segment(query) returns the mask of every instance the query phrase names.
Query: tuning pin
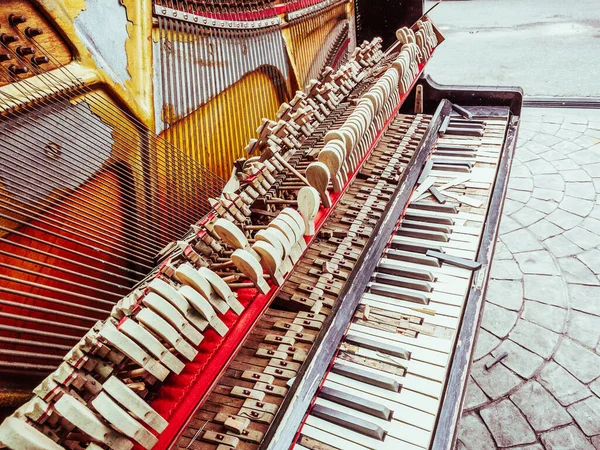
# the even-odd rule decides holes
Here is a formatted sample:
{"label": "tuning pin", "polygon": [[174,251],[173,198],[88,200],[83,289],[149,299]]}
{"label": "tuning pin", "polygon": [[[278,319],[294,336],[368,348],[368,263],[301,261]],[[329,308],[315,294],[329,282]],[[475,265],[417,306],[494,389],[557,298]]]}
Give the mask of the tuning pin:
{"label": "tuning pin", "polygon": [[28,72],[29,71],[28,67],[24,66],[20,66],[12,65],[8,68],[9,72],[10,72],[15,75],[24,74]]}
{"label": "tuning pin", "polygon": [[33,38],[39,35],[43,34],[43,30],[41,28],[37,28],[27,27],[25,30],[25,35],[29,38]]}
{"label": "tuning pin", "polygon": [[43,64],[47,64],[49,62],[49,58],[46,56],[33,56],[30,60],[33,65],[38,66]]}
{"label": "tuning pin", "polygon": [[10,25],[14,27],[22,23],[26,22],[27,18],[23,15],[14,14],[10,14],[8,18]]}
{"label": "tuning pin", "polygon": [[19,46],[16,48],[16,52],[21,56],[31,55],[35,53],[35,49],[34,47],[26,46]]}
{"label": "tuning pin", "polygon": [[12,55],[8,53],[0,53],[0,62],[6,61],[11,59],[12,57]]}
{"label": "tuning pin", "polygon": [[11,35],[4,33],[0,35],[0,42],[5,45],[8,45],[18,40],[18,37],[14,35]]}

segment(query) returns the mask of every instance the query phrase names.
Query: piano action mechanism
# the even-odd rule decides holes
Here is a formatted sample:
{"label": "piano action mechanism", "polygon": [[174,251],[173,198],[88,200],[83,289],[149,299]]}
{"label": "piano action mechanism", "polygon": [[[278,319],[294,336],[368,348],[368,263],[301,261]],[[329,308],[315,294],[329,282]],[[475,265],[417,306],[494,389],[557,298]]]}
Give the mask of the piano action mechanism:
{"label": "piano action mechanism", "polygon": [[[345,0],[257,1],[244,2],[180,0],[109,1],[9,0],[0,7],[0,370],[1,444],[12,449],[328,449],[448,449],[452,447],[518,129],[522,94],[517,88],[439,86],[421,72],[444,38],[430,18],[382,0],[371,7]],[[399,18],[392,32],[387,19],[375,38],[373,11],[388,6]]]}

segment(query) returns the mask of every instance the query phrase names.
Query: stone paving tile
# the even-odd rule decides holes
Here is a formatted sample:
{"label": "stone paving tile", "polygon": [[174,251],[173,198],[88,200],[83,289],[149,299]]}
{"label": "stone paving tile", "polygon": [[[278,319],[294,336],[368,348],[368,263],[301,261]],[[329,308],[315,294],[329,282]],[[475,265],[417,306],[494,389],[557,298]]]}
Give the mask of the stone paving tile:
{"label": "stone paving tile", "polygon": [[590,200],[583,199],[566,195],[560,203],[560,209],[582,217],[586,217],[593,208],[594,202]]}
{"label": "stone paving tile", "polygon": [[[510,259],[502,260],[494,259],[490,272],[491,281],[500,280],[519,280],[523,278],[523,276],[516,261]],[[517,302],[518,306],[517,308],[508,308],[517,310],[520,309],[522,294],[522,289],[521,287],[519,301]],[[518,283],[510,282],[511,286],[519,285]],[[489,297],[489,286],[488,288],[488,295]],[[487,300],[491,301],[488,297]]]}
{"label": "stone paving tile", "polygon": [[510,333],[509,338],[525,348],[539,355],[544,358],[550,357],[559,339],[560,335],[540,326],[526,320],[519,320]]}
{"label": "stone paving tile", "polygon": [[573,309],[584,312],[600,316],[600,286],[593,286],[574,284],[569,284],[568,286],[570,305]]}
{"label": "stone paving tile", "polygon": [[491,433],[496,443],[500,447],[504,447],[534,443],[536,441],[536,437],[533,431],[522,414],[513,403],[506,399],[481,409],[480,412],[481,416]]}
{"label": "stone paving tile", "polygon": [[508,352],[508,356],[503,359],[501,363],[502,364],[520,376],[526,379],[531,377],[542,365],[544,361],[541,357],[515,343],[508,339],[503,341],[496,349],[491,352],[492,356],[496,357],[504,352]]}
{"label": "stone paving tile", "polygon": [[600,356],[577,343],[569,339],[564,339],[560,344],[554,355],[554,360],[573,375],[580,381],[584,383],[588,383],[600,375]]}
{"label": "stone paving tile", "polygon": [[547,217],[546,219],[565,230],[571,229],[581,223],[582,219],[580,215],[561,209],[559,204],[559,209],[557,209],[551,213]]}
{"label": "stone paving tile", "polygon": [[464,409],[468,411],[468,410],[476,408],[486,404],[489,400],[488,398],[478,385],[475,382],[472,377],[469,377],[467,388],[465,396],[465,400]]}
{"label": "stone paving tile", "polygon": [[579,255],[578,254],[578,258],[591,270],[598,276],[600,273],[600,250],[596,248],[587,251]]}
{"label": "stone paving tile", "polygon": [[515,220],[520,223],[524,227],[528,227],[544,218],[545,214],[534,209],[529,207],[526,205],[511,216]]}
{"label": "stone paving tile", "polygon": [[538,240],[542,241],[548,238],[561,234],[564,231],[559,227],[545,219],[544,219],[528,227],[528,231],[532,233]]}
{"label": "stone paving tile", "polygon": [[503,338],[506,337],[516,323],[518,317],[517,313],[498,306],[492,303],[488,303],[484,307],[483,315],[481,323],[481,327],[499,338]]}
{"label": "stone paving tile", "polygon": [[520,388],[510,398],[516,406],[520,409],[536,432],[546,431],[552,428],[568,424],[572,421],[571,417],[551,395],[537,381],[530,381]]}
{"label": "stone paving tile", "polygon": [[532,233],[524,229],[519,229],[503,235],[503,241],[511,253],[531,252],[531,251],[543,249],[543,245],[538,241]]}
{"label": "stone paving tile", "polygon": [[534,187],[532,194],[533,197],[542,200],[552,200],[557,202],[561,201],[564,195],[564,192],[560,191],[542,188]]}
{"label": "stone paving tile", "polygon": [[548,249],[555,257],[559,258],[567,256],[572,256],[581,253],[582,249],[564,236],[563,234],[547,239],[543,243]]}
{"label": "stone paving tile", "polygon": [[554,362],[550,362],[542,369],[539,375],[538,380],[563,406],[567,406],[590,396],[591,394],[587,387],[575,378],[559,365]]}
{"label": "stone paving tile", "polygon": [[563,283],[560,277],[556,276],[551,276],[532,274],[533,275],[526,274],[524,277],[524,296],[526,299],[535,300],[544,303],[563,307],[567,305],[567,297],[564,291]]}
{"label": "stone paving tile", "polygon": [[516,254],[515,257],[522,272],[526,274],[553,275],[559,275],[559,270],[549,252],[542,250]]}
{"label": "stone paving tile", "polygon": [[488,370],[485,369],[485,364],[494,358],[489,356],[472,364],[471,375],[475,381],[488,397],[494,400],[504,396],[514,388],[521,383],[521,379],[502,364],[495,364]]}
{"label": "stone paving tile", "polygon": [[563,308],[553,306],[530,300],[526,300],[521,318],[539,325],[553,331],[560,333],[564,328],[567,316],[567,311]]}
{"label": "stone paving tile", "polygon": [[[504,233],[509,233],[515,230],[521,229],[521,225],[509,216],[507,215],[508,216],[503,216],[500,224],[499,233],[502,235],[506,234]],[[513,202],[514,205],[517,202]]]}
{"label": "stone paving tile", "polygon": [[567,330],[567,334],[573,339],[588,347],[593,348],[597,346],[600,339],[600,317],[589,314],[573,311],[570,315]]}
{"label": "stone paving tile", "polygon": [[568,413],[571,414],[584,433],[588,436],[600,434],[600,398],[593,396],[587,399],[572,405],[567,408]]}
{"label": "stone paving tile", "polygon": [[588,173],[582,169],[580,169],[578,165],[576,165],[577,169],[565,170],[561,170],[561,174],[563,178],[567,183],[572,182],[585,182],[590,180],[590,177]]}
{"label": "stone paving tile", "polygon": [[541,439],[545,449],[548,450],[594,450],[594,448],[579,429],[576,426],[571,425],[551,431],[541,434]]}
{"label": "stone paving tile", "polygon": [[512,281],[500,279],[493,279],[488,282],[488,287],[486,295],[487,301],[492,303],[514,311],[518,311],[521,309],[523,301],[523,288],[521,283],[516,283]]}
{"label": "stone paving tile", "polygon": [[466,415],[461,421],[461,426],[458,432],[458,439],[467,450],[486,450],[494,447],[494,442],[488,430],[480,418],[475,415]]}
{"label": "stone paving tile", "polygon": [[595,285],[598,284],[598,280],[592,271],[584,264],[576,258],[570,257],[566,258],[561,258],[557,261],[563,276],[568,283],[575,283]]}
{"label": "stone paving tile", "polygon": [[[600,235],[597,234],[581,226],[579,226],[565,232],[563,236],[584,250],[589,250],[593,248],[597,248],[600,244]],[[600,233],[600,227],[597,231]]]}
{"label": "stone paving tile", "polygon": [[596,191],[593,183],[589,182],[567,182],[566,185],[565,193],[567,197],[572,197],[587,200],[595,200],[596,196]]}
{"label": "stone paving tile", "polygon": [[501,342],[497,337],[487,331],[482,327],[478,333],[476,346],[473,355],[473,360],[476,361],[480,359],[485,356],[497,347]]}
{"label": "stone paving tile", "polygon": [[513,258],[512,254],[510,253],[505,245],[500,238],[498,241],[496,242],[496,246],[494,254],[494,260],[492,261],[496,262],[500,260],[512,260]]}

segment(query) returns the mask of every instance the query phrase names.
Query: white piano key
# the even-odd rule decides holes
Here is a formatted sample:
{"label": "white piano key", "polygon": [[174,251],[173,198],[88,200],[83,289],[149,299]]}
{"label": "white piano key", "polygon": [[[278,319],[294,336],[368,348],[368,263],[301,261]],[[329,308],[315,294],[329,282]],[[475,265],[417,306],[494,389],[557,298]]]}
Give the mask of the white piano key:
{"label": "white piano key", "polygon": [[336,382],[331,379],[327,378],[323,385],[354,396],[361,399],[379,404],[388,408],[392,413],[392,417],[396,420],[413,425],[425,430],[432,431],[435,426],[435,415],[414,409],[410,405],[406,405],[387,398],[381,398],[364,391]]}
{"label": "white piano key", "polygon": [[392,243],[404,243],[424,245],[435,245],[447,250],[452,249],[467,251],[471,252],[476,251],[478,247],[475,242],[467,242],[455,240],[450,239],[449,241],[445,242],[438,241],[434,241],[423,239],[404,236],[394,236],[392,239]]}
{"label": "white piano key", "polygon": [[327,380],[338,383],[383,399],[387,399],[394,402],[406,405],[410,405],[414,409],[431,414],[436,414],[439,406],[439,400],[435,398],[428,396],[406,389],[402,389],[400,393],[396,393],[367,383],[362,381],[356,380],[330,372],[327,377]]}
{"label": "white piano key", "polygon": [[[434,290],[430,292],[425,293],[421,291],[413,290],[407,288],[403,288],[407,295],[413,294],[418,295],[425,294],[431,301],[462,307],[464,300],[464,296],[441,292]],[[422,303],[411,302],[415,305],[419,305]],[[428,307],[428,305],[421,305],[424,307]],[[380,295],[378,292],[376,295]]]}
{"label": "white piano key", "polygon": [[394,420],[390,421],[384,420],[322,398],[317,398],[316,403],[321,405],[352,416],[378,425],[388,433],[384,439],[384,443],[390,436],[424,448],[428,445],[430,435],[427,431],[405,423]]}
{"label": "white piano key", "polygon": [[[425,348],[409,343],[404,342],[400,347],[411,352],[412,356],[411,357],[416,359],[443,367],[445,366],[448,358],[448,354]],[[371,340],[389,344],[389,339],[377,335],[356,330],[353,334],[367,338]]]}
{"label": "white piano key", "polygon": [[363,293],[363,298],[374,300],[378,302],[393,305],[409,308],[414,307],[422,307],[434,310],[437,315],[442,315],[451,318],[458,318],[461,314],[461,307],[432,301],[427,305],[420,305],[413,302],[379,295],[371,293]]}
{"label": "white piano key", "polygon": [[380,259],[380,262],[401,268],[411,268],[421,270],[427,270],[436,276],[445,275],[457,277],[471,280],[470,279],[472,275],[472,271],[470,270],[454,266],[443,264],[439,267],[429,266],[417,263],[410,262],[388,258],[385,257]]}
{"label": "white piano key", "polygon": [[[346,450],[367,450],[368,448],[351,441],[346,440],[341,437],[313,426],[307,421],[301,429],[301,434],[318,441],[324,444],[332,446],[332,447]],[[323,419],[313,418],[317,420],[321,420]],[[311,424],[316,421],[311,420]],[[297,444],[294,449],[298,448]]]}
{"label": "white piano key", "polygon": [[[419,360],[415,358],[411,358],[410,360],[405,360],[401,358],[391,356],[384,353],[362,347],[358,347],[358,349],[353,349],[355,355],[385,362],[391,362],[398,363],[404,366],[408,373],[440,383],[444,382],[445,374],[445,368],[425,362]],[[432,388],[432,392],[436,390],[438,388]],[[341,361],[345,359],[340,358]]]}
{"label": "white piano key", "polygon": [[[339,448],[342,443],[339,438],[355,443],[372,450],[397,450],[401,449],[414,450],[421,449],[422,447],[412,445],[404,441],[400,441],[392,436],[388,436],[382,441],[377,440],[348,429],[337,425],[309,414],[306,423],[316,428],[318,428],[331,434],[333,438],[327,443],[330,445]],[[343,447],[344,450],[347,448]]]}
{"label": "white piano key", "polygon": [[[445,316],[440,314],[432,315],[413,310],[414,307],[418,307],[418,305],[411,307],[402,306],[390,303],[385,303],[374,299],[367,293],[362,296],[361,303],[367,305],[368,305],[374,308],[378,308],[397,313],[405,314],[423,318],[424,320],[424,324],[430,324],[436,326],[441,326],[454,329],[458,327],[458,319]],[[435,308],[431,308],[431,304],[424,307],[435,311]]]}
{"label": "white piano key", "polygon": [[430,336],[420,333],[415,337],[406,336],[399,333],[393,333],[375,328],[362,325],[358,323],[352,323],[349,328],[350,330],[379,337],[404,344],[408,344],[418,346],[430,350],[446,354],[452,352],[452,343],[448,340]]}

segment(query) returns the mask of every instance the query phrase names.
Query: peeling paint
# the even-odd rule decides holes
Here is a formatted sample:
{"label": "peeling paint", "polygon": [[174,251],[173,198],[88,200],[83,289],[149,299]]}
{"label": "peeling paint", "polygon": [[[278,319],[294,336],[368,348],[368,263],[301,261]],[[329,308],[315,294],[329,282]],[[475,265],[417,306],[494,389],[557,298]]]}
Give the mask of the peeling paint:
{"label": "peeling paint", "polygon": [[[113,81],[122,85],[131,78],[127,66],[126,43],[129,37],[127,27],[129,23],[126,12],[126,8],[117,0],[86,0],[85,7],[75,18],[74,23],[76,34],[91,54],[98,67],[102,69],[111,77]],[[82,3],[80,0],[76,3]]]}

